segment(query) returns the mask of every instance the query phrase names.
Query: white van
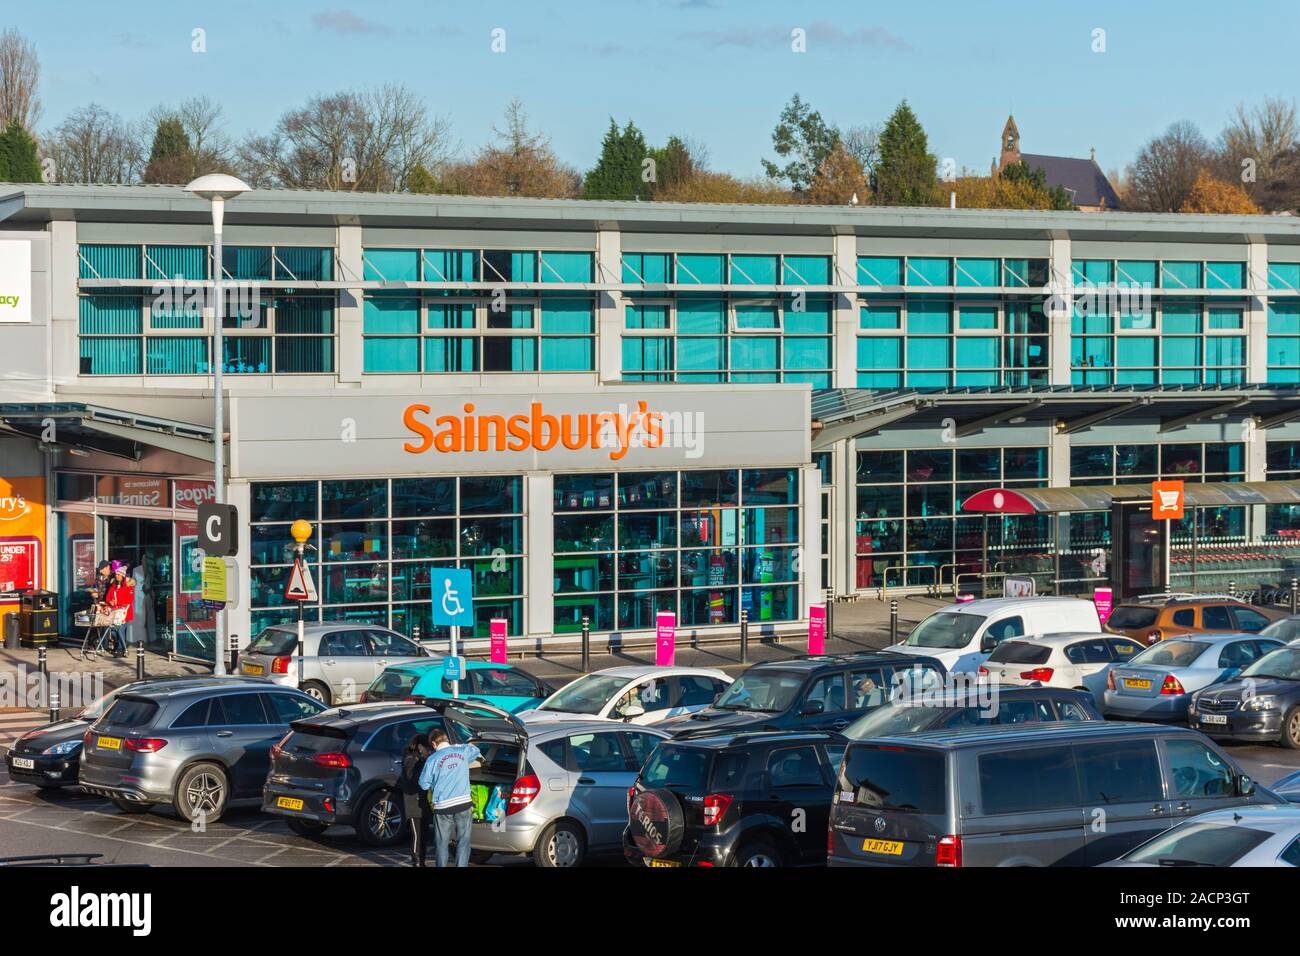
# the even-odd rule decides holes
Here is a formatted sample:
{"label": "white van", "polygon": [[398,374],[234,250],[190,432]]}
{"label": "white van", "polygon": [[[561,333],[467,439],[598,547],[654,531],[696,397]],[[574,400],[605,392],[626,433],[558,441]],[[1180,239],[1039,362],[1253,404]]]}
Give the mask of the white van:
{"label": "white van", "polygon": [[996,646],[1004,640],[1020,636],[1069,632],[1101,633],[1102,626],[1093,603],[1084,599],[1053,597],[987,599],[955,604],[932,613],[911,632],[905,641],[887,648],[891,651],[935,657],[951,672],[975,672]]}

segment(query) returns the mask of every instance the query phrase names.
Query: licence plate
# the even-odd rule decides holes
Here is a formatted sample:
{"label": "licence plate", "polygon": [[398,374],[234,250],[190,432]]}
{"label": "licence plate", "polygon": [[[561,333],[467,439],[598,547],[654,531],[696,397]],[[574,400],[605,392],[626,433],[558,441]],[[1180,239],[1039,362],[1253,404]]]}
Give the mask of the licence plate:
{"label": "licence plate", "polygon": [[1145,690],[1151,688],[1152,684],[1151,680],[1144,679],[1127,678],[1123,680],[1124,687],[1132,689],[1141,689]]}
{"label": "licence plate", "polygon": [[865,839],[863,845],[863,852],[897,856],[901,854],[904,846],[903,842],[897,841],[889,841],[874,839]]}
{"label": "licence plate", "polygon": [[1201,723],[1219,725],[1227,725],[1227,715],[1206,714],[1202,714],[1200,718]]}
{"label": "licence plate", "polygon": [[120,750],[122,745],[122,739],[116,737],[98,736],[96,746],[103,749],[116,750]]}
{"label": "licence plate", "polygon": [[14,767],[20,769],[35,769],[35,762],[33,759],[14,757],[12,761]]}
{"label": "licence plate", "polygon": [[679,861],[669,860],[652,859],[647,862],[650,867],[679,867],[683,865]]}
{"label": "licence plate", "polygon": [[298,811],[302,810],[304,803],[302,799],[292,798],[281,796],[276,800],[276,806],[280,808]]}
{"label": "licence plate", "polygon": [[241,665],[243,673],[255,676],[260,676],[264,674],[265,670],[263,666],[258,664],[244,663]]}

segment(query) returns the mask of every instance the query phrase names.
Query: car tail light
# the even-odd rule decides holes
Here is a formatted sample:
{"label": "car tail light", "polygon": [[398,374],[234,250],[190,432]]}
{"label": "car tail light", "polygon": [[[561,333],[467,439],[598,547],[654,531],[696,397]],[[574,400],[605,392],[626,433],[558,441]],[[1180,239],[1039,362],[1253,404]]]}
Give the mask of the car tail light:
{"label": "car tail light", "polygon": [[1185,690],[1177,678],[1174,675],[1170,674],[1165,676],[1161,689],[1161,695],[1181,695],[1185,694]]}
{"label": "car tail light", "polygon": [[986,666],[980,665],[978,669],[978,673],[982,675],[989,675],[990,673]]}
{"label": "car tail light", "polygon": [[834,854],[834,835],[833,830],[828,827],[827,834],[827,855],[830,856]]}
{"label": "car tail light", "polygon": [[540,782],[537,776],[529,774],[516,779],[511,792],[506,812],[507,816],[516,813],[526,808],[537,796],[540,791]]}
{"label": "car tail light", "polygon": [[322,805],[326,812],[333,813],[335,812],[335,808],[332,799],[328,797],[322,799]]}
{"label": "car tail light", "polygon": [[627,807],[629,814],[631,813],[632,803],[634,799],[636,791],[636,786],[634,785],[629,787],[627,793]]}
{"label": "car tail light", "polygon": [[1055,669],[1048,667],[1039,667],[1020,673],[1020,678],[1029,681],[1050,682]]}
{"label": "car tail light", "polygon": [[1147,645],[1153,644],[1161,640],[1162,640],[1162,632],[1158,628],[1149,632],[1146,636]]}
{"label": "car tail light", "polygon": [[166,739],[156,738],[131,738],[129,737],[124,739],[123,746],[128,750],[136,752],[149,753],[153,753],[159,751],[165,747],[167,743]]}
{"label": "car tail light", "polygon": [[705,826],[714,826],[719,822],[732,802],[733,798],[731,794],[709,794],[703,798],[703,821]]}
{"label": "car tail light", "polygon": [[1107,689],[1113,691],[1117,690],[1115,679],[1113,671],[1107,671]]}
{"label": "car tail light", "polygon": [[270,672],[273,674],[288,674],[289,670],[289,665],[292,659],[292,656],[277,656],[272,660]]}
{"label": "car tail light", "polygon": [[936,865],[940,867],[951,867],[958,868],[962,866],[962,844],[960,835],[945,835],[938,840],[936,850]]}
{"label": "car tail light", "polygon": [[333,768],[347,768],[352,766],[352,762],[346,753],[340,752],[328,752],[316,754],[312,757],[313,762],[321,766]]}

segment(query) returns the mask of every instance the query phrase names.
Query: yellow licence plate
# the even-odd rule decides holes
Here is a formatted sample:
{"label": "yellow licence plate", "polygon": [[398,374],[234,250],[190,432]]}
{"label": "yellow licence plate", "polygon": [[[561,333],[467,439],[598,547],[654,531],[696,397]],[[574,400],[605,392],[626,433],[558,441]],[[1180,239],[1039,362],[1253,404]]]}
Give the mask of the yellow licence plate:
{"label": "yellow licence plate", "polygon": [[1139,679],[1127,678],[1123,681],[1125,688],[1136,689],[1150,689],[1152,685],[1151,679]]}
{"label": "yellow licence plate", "polygon": [[896,856],[901,855],[904,846],[903,842],[897,841],[889,841],[874,839],[865,839],[863,845],[863,851],[873,853]]}
{"label": "yellow licence plate", "polygon": [[682,865],[679,861],[667,860],[652,859],[647,863],[651,867],[679,867]]}
{"label": "yellow licence plate", "polygon": [[256,676],[264,675],[264,666],[257,664],[242,663],[242,669],[243,673]]}
{"label": "yellow licence plate", "polygon": [[282,796],[277,799],[276,806],[280,808],[298,811],[303,809],[303,799],[291,798]]}
{"label": "yellow licence plate", "polygon": [[122,745],[121,738],[103,736],[99,736],[97,740],[97,747],[104,749],[116,750],[120,750]]}

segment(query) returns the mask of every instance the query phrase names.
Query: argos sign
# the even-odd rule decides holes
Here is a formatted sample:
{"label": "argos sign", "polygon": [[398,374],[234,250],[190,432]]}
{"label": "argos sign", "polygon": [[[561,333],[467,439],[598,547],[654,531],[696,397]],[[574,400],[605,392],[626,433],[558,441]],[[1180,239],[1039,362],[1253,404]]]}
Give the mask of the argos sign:
{"label": "argos sign", "polygon": [[0,240],[0,323],[28,323],[32,322],[31,301],[31,242],[27,240]]}

